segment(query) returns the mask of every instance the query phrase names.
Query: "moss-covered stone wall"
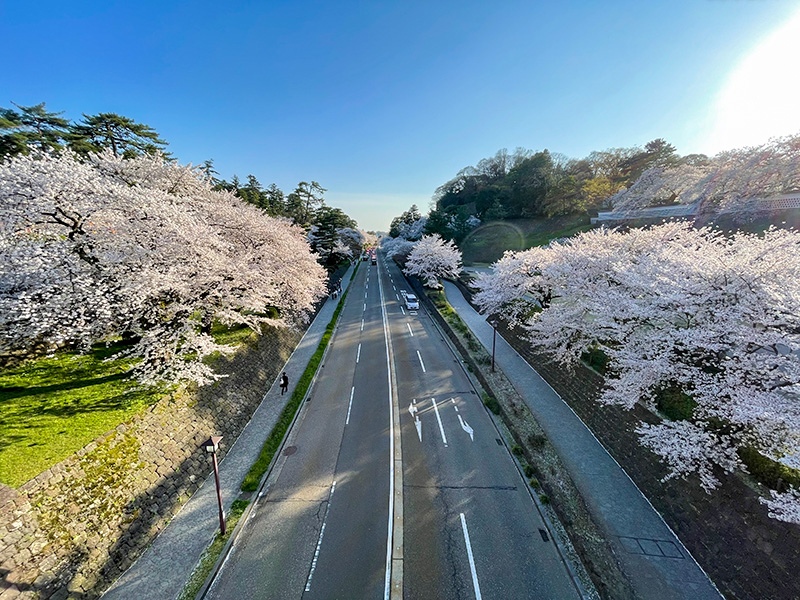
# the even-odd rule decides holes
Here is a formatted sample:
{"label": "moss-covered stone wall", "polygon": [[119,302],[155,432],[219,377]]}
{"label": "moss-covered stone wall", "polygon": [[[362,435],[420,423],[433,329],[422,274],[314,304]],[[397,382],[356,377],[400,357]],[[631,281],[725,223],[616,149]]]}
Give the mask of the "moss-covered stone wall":
{"label": "moss-covered stone wall", "polygon": [[98,597],[120,574],[132,564],[211,472],[211,463],[198,446],[214,433],[233,441],[239,435],[299,341],[303,332],[268,327],[263,334],[244,346],[232,357],[219,359],[218,371],[228,376],[212,385],[167,396],[134,418],[93,441],[71,457],[44,472],[15,490],[0,484],[0,599],[89,599]]}

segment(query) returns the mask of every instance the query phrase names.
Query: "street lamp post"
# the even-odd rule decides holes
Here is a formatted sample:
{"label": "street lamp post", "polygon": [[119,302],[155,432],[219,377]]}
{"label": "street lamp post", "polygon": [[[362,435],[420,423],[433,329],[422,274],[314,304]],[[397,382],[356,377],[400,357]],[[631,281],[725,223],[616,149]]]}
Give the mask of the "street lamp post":
{"label": "street lamp post", "polygon": [[223,536],[226,534],[226,527],[223,510],[220,483],[219,479],[218,464],[216,454],[219,443],[223,436],[211,436],[203,445],[204,449],[212,455],[213,464],[216,486],[219,513],[220,531]]}
{"label": "street lamp post", "polygon": [[492,351],[492,360],[491,371],[495,373],[495,358],[496,326],[496,322],[493,318],[490,322],[493,328]]}

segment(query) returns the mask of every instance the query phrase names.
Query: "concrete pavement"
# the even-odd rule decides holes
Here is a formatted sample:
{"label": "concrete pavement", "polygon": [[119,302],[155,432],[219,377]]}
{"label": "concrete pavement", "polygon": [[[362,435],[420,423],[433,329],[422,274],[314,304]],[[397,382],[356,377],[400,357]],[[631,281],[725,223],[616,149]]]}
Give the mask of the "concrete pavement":
{"label": "concrete pavement", "polygon": [[[133,598],[149,598],[168,599],[177,597],[206,548],[212,540],[218,529],[216,490],[212,473],[144,553],[102,596],[106,600],[129,600]],[[278,419],[290,395],[281,398],[279,383],[276,379],[240,435],[233,443],[219,466],[223,504],[226,514],[239,494],[242,480],[257,458],[264,443]],[[289,379],[289,395],[291,393],[317,347],[339,301],[328,298],[284,367]],[[348,287],[353,267],[349,268],[342,280],[343,291]]]}
{"label": "concrete pavement", "polygon": [[[500,335],[496,338],[496,362],[528,406],[553,445],[584,499],[593,518],[613,546],[622,567],[638,597],[649,600],[719,600],[722,596],[688,551],[632,481],[573,411],[541,377]],[[448,301],[482,344],[491,352],[493,330],[484,317],[474,310],[454,284],[445,281],[445,291]]]}

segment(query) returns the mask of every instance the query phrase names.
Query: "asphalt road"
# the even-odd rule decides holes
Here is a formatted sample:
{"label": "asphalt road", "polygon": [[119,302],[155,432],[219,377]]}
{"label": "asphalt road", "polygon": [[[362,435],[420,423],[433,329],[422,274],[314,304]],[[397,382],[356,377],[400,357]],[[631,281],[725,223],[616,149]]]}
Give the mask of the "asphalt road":
{"label": "asphalt road", "polygon": [[[314,387],[261,496],[206,597],[223,599],[290,598],[387,598],[390,590],[388,569],[392,527],[391,507],[392,422],[391,401],[399,404],[402,447],[402,529],[394,530],[396,544],[403,540],[403,599],[517,598],[568,599],[580,597],[512,459],[456,359],[423,310],[411,315],[401,304],[405,282],[396,267],[381,260],[377,267],[363,261],[351,285],[338,327]],[[390,363],[397,387],[391,390]],[[390,332],[391,355],[385,333]]]}

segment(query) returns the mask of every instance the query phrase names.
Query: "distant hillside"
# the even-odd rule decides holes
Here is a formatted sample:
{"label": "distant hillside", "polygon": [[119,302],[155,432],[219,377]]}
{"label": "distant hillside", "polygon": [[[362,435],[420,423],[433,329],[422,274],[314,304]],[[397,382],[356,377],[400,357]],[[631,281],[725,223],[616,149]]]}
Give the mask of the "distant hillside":
{"label": "distant hillside", "polygon": [[589,215],[570,215],[551,218],[527,219],[511,219],[486,223],[471,231],[459,245],[463,255],[464,265],[489,264],[499,259],[507,249],[517,251],[544,244],[554,239],[570,236],[582,231],[590,230]]}

